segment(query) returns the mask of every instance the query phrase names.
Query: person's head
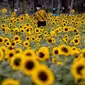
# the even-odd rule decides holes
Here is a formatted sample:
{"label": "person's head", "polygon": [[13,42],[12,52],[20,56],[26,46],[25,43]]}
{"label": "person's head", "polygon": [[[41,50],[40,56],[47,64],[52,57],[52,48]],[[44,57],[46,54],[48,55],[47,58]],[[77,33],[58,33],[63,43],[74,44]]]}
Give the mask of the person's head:
{"label": "person's head", "polygon": [[42,5],[38,4],[36,8],[36,10],[40,10],[42,7]]}

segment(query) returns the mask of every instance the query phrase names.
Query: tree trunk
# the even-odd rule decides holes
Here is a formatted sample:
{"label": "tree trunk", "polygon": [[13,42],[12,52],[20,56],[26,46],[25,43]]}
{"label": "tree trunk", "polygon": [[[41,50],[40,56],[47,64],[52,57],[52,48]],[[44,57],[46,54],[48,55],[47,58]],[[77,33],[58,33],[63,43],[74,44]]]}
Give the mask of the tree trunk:
{"label": "tree trunk", "polygon": [[61,3],[61,2],[62,1],[58,0],[58,8],[57,13],[60,13]]}
{"label": "tree trunk", "polygon": [[71,11],[73,8],[74,0],[71,0],[70,12],[71,15]]}

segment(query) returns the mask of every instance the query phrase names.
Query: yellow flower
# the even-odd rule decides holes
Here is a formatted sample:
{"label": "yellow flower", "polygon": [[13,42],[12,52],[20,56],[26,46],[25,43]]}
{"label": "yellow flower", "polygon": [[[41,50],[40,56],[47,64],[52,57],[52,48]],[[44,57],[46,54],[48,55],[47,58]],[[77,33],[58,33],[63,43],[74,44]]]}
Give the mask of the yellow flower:
{"label": "yellow flower", "polygon": [[2,13],[6,13],[8,11],[6,10],[8,9],[4,8],[2,9]]}
{"label": "yellow flower", "polygon": [[53,85],[54,79],[53,73],[52,72],[48,67],[44,65],[40,65],[35,71],[32,75],[32,79],[35,84],[38,85],[44,85],[42,84],[47,85]]}
{"label": "yellow flower", "polygon": [[73,10],[72,8],[71,13],[73,13],[74,15],[75,11],[74,8]]}
{"label": "yellow flower", "polygon": [[27,48],[24,52],[25,57],[29,57],[36,58],[36,55],[33,50]]}
{"label": "yellow flower", "polygon": [[37,59],[41,61],[44,61],[49,58],[49,51],[48,47],[41,47],[37,53],[36,52],[37,56]]}
{"label": "yellow flower", "polygon": [[23,56],[25,55],[21,54],[16,54],[15,56],[11,58],[10,62],[10,66],[15,70],[20,70],[20,69],[22,65],[22,60],[24,60],[24,57]]}
{"label": "yellow flower", "polygon": [[67,56],[71,55],[71,50],[72,50],[70,46],[67,46],[63,44],[62,45],[58,47],[59,51],[59,55],[63,55]]}
{"label": "yellow flower", "polygon": [[4,54],[1,48],[0,49],[0,61],[2,61],[4,56]]}
{"label": "yellow flower", "polygon": [[33,72],[34,74],[35,68],[36,70],[39,66],[39,64],[37,60],[31,57],[27,57],[24,59],[23,60],[21,64],[21,71],[27,75],[32,75]]}
{"label": "yellow flower", "polygon": [[28,47],[30,46],[30,42],[26,40],[26,41],[23,42],[23,46]]}
{"label": "yellow flower", "polygon": [[0,84],[3,85],[20,85],[20,82],[17,80],[15,80],[10,78],[5,80]]}
{"label": "yellow flower", "polygon": [[59,52],[58,47],[54,47],[52,51],[52,54],[55,56],[59,54]]}
{"label": "yellow flower", "polygon": [[[79,60],[75,62],[76,61],[73,62],[71,70],[72,74],[76,81],[81,78],[83,78],[81,77],[85,74],[82,74],[82,70],[85,69],[85,63],[84,65],[85,59],[85,58],[79,58],[81,59],[77,59]],[[80,83],[80,82],[79,81],[79,83]]]}

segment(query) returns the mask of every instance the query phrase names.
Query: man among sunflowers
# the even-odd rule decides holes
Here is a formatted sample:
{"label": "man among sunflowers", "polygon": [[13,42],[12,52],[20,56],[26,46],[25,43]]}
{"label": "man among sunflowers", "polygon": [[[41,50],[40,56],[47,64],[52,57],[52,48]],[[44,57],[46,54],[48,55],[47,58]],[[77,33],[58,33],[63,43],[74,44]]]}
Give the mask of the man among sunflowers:
{"label": "man among sunflowers", "polygon": [[35,14],[35,18],[37,19],[38,23],[38,27],[45,26],[46,26],[46,20],[47,16],[45,11],[43,10],[42,9],[42,5],[37,5],[36,10],[37,10]]}

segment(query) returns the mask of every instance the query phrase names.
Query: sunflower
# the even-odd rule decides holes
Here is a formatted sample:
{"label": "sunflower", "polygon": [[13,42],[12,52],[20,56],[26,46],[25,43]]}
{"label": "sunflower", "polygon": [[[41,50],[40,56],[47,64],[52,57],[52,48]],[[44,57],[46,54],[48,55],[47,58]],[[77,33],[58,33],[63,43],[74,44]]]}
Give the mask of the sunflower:
{"label": "sunflower", "polygon": [[69,32],[70,31],[68,26],[64,26],[63,29],[64,32]]}
{"label": "sunflower", "polygon": [[4,40],[4,38],[0,36],[0,44],[3,44]]}
{"label": "sunflower", "polygon": [[15,47],[14,46],[17,44],[15,42],[11,42],[11,46]]}
{"label": "sunflower", "polygon": [[62,45],[58,47],[59,51],[59,55],[63,55],[67,56],[71,55],[71,47],[69,46],[67,46],[63,44]]}
{"label": "sunflower", "polygon": [[48,36],[48,31],[44,31],[44,36]]}
{"label": "sunflower", "polygon": [[30,42],[26,40],[26,41],[23,42],[23,46],[25,47],[29,47],[30,46]]}
{"label": "sunflower", "polygon": [[[35,84],[38,85],[44,85],[42,84],[49,85],[53,85],[54,79],[53,73],[52,72],[48,67],[44,65],[40,65],[35,71],[32,75],[32,79]],[[35,72],[36,72],[36,73],[35,74]]]}
{"label": "sunflower", "polygon": [[9,41],[3,43],[7,46],[7,47],[11,45],[11,42]]}
{"label": "sunflower", "polygon": [[7,41],[10,41],[9,38],[5,37],[4,40],[5,44]]}
{"label": "sunflower", "polygon": [[6,10],[8,9],[4,8],[2,9],[2,13],[6,13],[8,11]]}
{"label": "sunflower", "polygon": [[15,17],[16,16],[16,12],[12,12],[12,14],[11,15]]}
{"label": "sunflower", "polygon": [[31,41],[34,42],[35,42],[35,38],[36,40],[35,36],[31,36]]}
{"label": "sunflower", "polygon": [[40,28],[36,28],[35,31],[36,34],[40,33],[41,29],[40,31]]}
{"label": "sunflower", "polygon": [[34,74],[35,68],[36,70],[39,66],[39,64],[37,60],[31,57],[28,57],[24,59],[21,64],[22,66],[21,67],[21,71],[27,75],[32,75],[33,72]]}
{"label": "sunflower", "polygon": [[16,41],[20,40],[20,36],[16,35],[15,35],[13,39],[15,41]]}
{"label": "sunflower", "polygon": [[6,55],[5,58],[6,60],[10,60],[13,56],[14,58],[15,52],[15,50],[8,50]]}
{"label": "sunflower", "polygon": [[57,60],[57,58],[55,57],[52,58],[52,63],[55,64],[56,64]]}
{"label": "sunflower", "polygon": [[79,49],[74,46],[70,47],[72,48],[71,52],[72,50],[71,55],[79,55],[80,53],[80,51],[78,50]]}
{"label": "sunflower", "polygon": [[22,54],[23,52],[21,48],[16,48],[15,50],[15,54]]}
{"label": "sunflower", "polygon": [[30,49],[27,49],[24,51],[24,55],[27,57],[31,57],[36,58],[36,55],[34,51]]}
{"label": "sunflower", "polygon": [[20,69],[22,65],[21,63],[23,59],[24,59],[23,54],[16,54],[15,56],[11,58],[10,62],[10,66],[15,70],[20,70]]}
{"label": "sunflower", "polygon": [[2,50],[4,55],[6,55],[8,51],[8,48],[7,50],[6,45],[5,47],[4,45],[0,47]]}
{"label": "sunflower", "polygon": [[52,51],[53,56],[55,56],[59,54],[59,52],[58,47],[54,47]]}
{"label": "sunflower", "polygon": [[1,48],[0,49],[0,61],[2,61],[4,56],[4,54]]}
{"label": "sunflower", "polygon": [[26,40],[29,41],[30,41],[30,36],[26,36]]}
{"label": "sunflower", "polygon": [[14,79],[9,78],[5,80],[0,84],[3,85],[20,85],[20,82],[18,80],[14,80]]}
{"label": "sunflower", "polygon": [[37,54],[37,59],[41,61],[43,61],[49,58],[49,51],[48,47],[41,47],[36,54]]}
{"label": "sunflower", "polygon": [[80,39],[78,38],[74,38],[73,41],[74,45],[79,45],[80,43]]}
{"label": "sunflower", "polygon": [[9,51],[14,50],[14,47],[10,45],[6,47],[9,49],[7,50],[11,50]]}
{"label": "sunflower", "polygon": [[[72,74],[76,81],[77,80],[80,78],[82,78],[83,74],[82,75],[82,70],[85,69],[85,63],[84,65],[85,59],[85,58],[81,58],[80,60],[79,58],[79,61],[73,63],[72,66],[71,70]],[[84,73],[84,75],[85,75],[85,74]]]}
{"label": "sunflower", "polygon": [[47,37],[47,42],[51,44],[52,44],[52,38],[51,37]]}

